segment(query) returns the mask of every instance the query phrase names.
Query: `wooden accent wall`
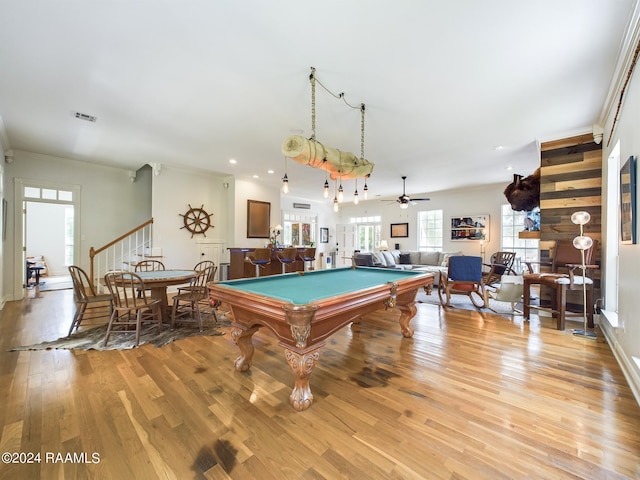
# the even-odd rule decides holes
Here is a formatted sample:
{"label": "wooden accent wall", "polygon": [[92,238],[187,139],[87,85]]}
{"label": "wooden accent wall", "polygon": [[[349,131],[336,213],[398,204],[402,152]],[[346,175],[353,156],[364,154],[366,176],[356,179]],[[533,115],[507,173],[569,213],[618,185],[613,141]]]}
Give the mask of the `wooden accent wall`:
{"label": "wooden accent wall", "polygon": [[[593,142],[593,135],[589,134],[541,144],[541,183],[540,204],[541,216],[540,251],[542,263],[552,257],[555,240],[572,239],[579,234],[579,227],[571,222],[572,213],[583,210],[590,213],[591,221],[584,227],[585,233],[601,245],[601,211],[602,199],[601,195],[602,177],[602,146]],[[594,275],[595,284],[594,299],[600,298],[600,272],[596,271]],[[568,303],[582,304],[581,298],[578,294],[575,299],[569,298]],[[599,250],[595,254],[595,263],[600,264],[601,254]]]}

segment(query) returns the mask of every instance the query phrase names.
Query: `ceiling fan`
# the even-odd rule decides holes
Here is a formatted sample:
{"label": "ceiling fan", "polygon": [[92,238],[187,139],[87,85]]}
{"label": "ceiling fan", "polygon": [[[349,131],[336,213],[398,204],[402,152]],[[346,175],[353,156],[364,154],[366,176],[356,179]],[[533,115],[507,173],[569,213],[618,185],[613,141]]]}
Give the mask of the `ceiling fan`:
{"label": "ceiling fan", "polygon": [[394,201],[400,204],[400,207],[404,209],[410,205],[415,205],[419,201],[429,201],[431,198],[411,198],[407,195],[405,190],[406,184],[406,176],[402,176],[403,184],[403,192],[401,196],[399,196],[397,200],[385,200],[388,201]]}

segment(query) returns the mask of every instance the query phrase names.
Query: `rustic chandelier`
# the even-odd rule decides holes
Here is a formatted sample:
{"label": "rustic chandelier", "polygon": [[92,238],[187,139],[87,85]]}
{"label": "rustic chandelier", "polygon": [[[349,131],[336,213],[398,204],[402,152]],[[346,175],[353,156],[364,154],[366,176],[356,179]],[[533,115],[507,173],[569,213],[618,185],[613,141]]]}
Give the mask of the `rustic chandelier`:
{"label": "rustic chandelier", "polygon": [[[329,193],[328,176],[336,183],[333,209],[337,211],[338,205],[343,200],[344,190],[342,186],[342,180],[355,180],[354,203],[359,201],[357,178],[364,178],[363,196],[366,201],[368,194],[367,178],[371,176],[374,164],[366,160],[364,156],[365,136],[365,104],[361,102],[359,106],[350,105],[346,100],[343,92],[336,95],[324,86],[316,77],[315,68],[311,66],[311,73],[309,77],[311,85],[311,125],[312,135],[308,139],[299,135],[288,136],[282,144],[282,154],[298,163],[325,170],[325,181],[323,187],[323,197],[328,199]],[[342,100],[350,108],[359,110],[361,115],[361,127],[360,158],[349,152],[343,152],[338,149],[327,147],[316,139],[316,123],[315,116],[316,110],[315,91],[316,83],[333,96]],[[285,168],[285,175],[283,179],[283,187],[288,185],[289,181]]]}

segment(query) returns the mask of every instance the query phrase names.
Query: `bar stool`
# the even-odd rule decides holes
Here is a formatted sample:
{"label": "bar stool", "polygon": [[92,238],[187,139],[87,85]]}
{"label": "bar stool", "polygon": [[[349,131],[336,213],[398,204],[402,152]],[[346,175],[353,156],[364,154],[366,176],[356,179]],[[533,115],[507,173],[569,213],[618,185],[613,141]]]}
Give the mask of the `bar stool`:
{"label": "bar stool", "polygon": [[256,248],[253,253],[246,256],[244,261],[250,263],[255,266],[256,270],[256,277],[260,277],[260,268],[264,269],[268,265],[271,263],[271,248]]}
{"label": "bar stool", "polygon": [[278,260],[282,263],[282,274],[285,274],[286,272],[287,265],[290,265],[297,260],[297,248],[293,247],[286,247],[282,252],[278,252],[277,255]]}
{"label": "bar stool", "polygon": [[315,247],[311,248],[307,248],[298,256],[303,262],[303,270],[306,271],[307,269],[307,262],[310,262],[309,270],[314,270],[314,266],[316,249]]}

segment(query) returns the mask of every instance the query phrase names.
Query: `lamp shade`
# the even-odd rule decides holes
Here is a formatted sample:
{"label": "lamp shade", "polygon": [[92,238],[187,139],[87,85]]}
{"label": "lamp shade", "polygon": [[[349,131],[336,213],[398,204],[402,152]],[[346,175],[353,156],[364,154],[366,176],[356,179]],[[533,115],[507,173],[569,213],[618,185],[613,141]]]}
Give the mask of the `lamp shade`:
{"label": "lamp shade", "polygon": [[592,247],[593,243],[593,241],[590,237],[581,235],[574,238],[573,242],[573,246],[577,249],[580,250],[587,250]]}
{"label": "lamp shade", "polygon": [[579,212],[575,212],[571,215],[571,219],[572,223],[579,225],[583,225],[587,224],[590,220],[590,215],[588,212],[584,211],[577,211]]}
{"label": "lamp shade", "polygon": [[379,245],[379,249],[380,251],[387,250],[389,249],[388,244],[386,240],[381,240]]}

